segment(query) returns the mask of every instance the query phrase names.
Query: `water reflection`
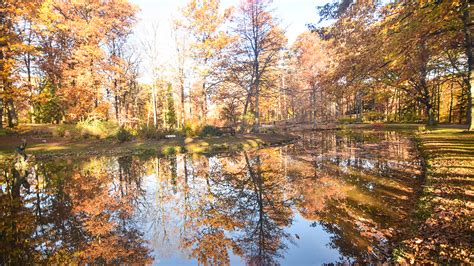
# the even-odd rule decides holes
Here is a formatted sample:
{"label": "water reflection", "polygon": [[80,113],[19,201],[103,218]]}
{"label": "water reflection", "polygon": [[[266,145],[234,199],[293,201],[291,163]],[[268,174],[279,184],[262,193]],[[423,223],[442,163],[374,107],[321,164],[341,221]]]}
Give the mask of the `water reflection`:
{"label": "water reflection", "polygon": [[[82,161],[62,160],[39,162],[4,162],[1,172],[0,263],[18,264],[27,262],[48,263],[106,263],[219,264],[272,265],[290,263],[378,262],[387,260],[400,239],[400,232],[407,227],[407,217],[413,206],[420,175],[420,167],[412,143],[399,133],[379,131],[359,131],[350,133],[338,132],[306,133],[299,142],[288,146],[236,154],[207,157],[187,154],[164,158],[127,156],[116,158],[90,158]],[[314,250],[325,250],[323,255]]]}
{"label": "water reflection", "polygon": [[[106,263],[133,262],[146,263],[151,261],[141,233],[136,229],[131,219],[134,211],[134,198],[139,197],[139,180],[122,179],[122,167],[115,173],[105,159],[95,159],[76,165],[70,161],[41,163],[18,162],[14,165],[5,162],[2,168],[1,216],[0,233],[1,242],[0,253],[0,263],[19,265],[29,262],[47,263],[82,262]],[[29,189],[16,188],[21,179],[29,183]]]}

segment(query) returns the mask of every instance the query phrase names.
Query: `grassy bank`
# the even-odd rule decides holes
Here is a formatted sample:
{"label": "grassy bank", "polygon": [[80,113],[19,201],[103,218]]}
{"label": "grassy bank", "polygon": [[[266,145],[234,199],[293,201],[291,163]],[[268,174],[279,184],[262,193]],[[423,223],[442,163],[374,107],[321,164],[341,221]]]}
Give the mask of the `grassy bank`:
{"label": "grassy bank", "polygon": [[428,128],[426,131],[417,135],[418,146],[424,159],[426,170],[425,183],[422,194],[419,200],[414,219],[416,222],[410,235],[403,245],[398,255],[400,262],[421,263],[472,263],[472,221],[474,205],[474,133],[465,132],[461,129],[451,128]]}
{"label": "grassy bank", "polygon": [[20,144],[23,138],[26,138],[28,143],[26,153],[35,155],[39,159],[62,156],[115,155],[153,153],[164,155],[187,152],[194,153],[206,153],[229,152],[266,146],[277,145],[289,142],[295,139],[294,135],[284,134],[244,134],[246,135],[211,137],[202,137],[188,138],[180,137],[169,139],[162,139],[158,140],[150,139],[138,139],[121,143],[114,140],[107,139],[70,140],[62,138],[40,138],[20,136],[6,136],[0,137],[0,159],[5,159],[14,155],[16,146]]}

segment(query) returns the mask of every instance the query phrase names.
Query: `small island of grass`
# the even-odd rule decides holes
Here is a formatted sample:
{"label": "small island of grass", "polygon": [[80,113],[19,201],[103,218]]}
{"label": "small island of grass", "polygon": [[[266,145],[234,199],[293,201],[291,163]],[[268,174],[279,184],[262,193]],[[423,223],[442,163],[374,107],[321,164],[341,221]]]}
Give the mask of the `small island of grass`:
{"label": "small island of grass", "polygon": [[156,130],[143,129],[133,132],[105,123],[101,123],[94,126],[74,125],[24,125],[14,130],[2,131],[0,135],[0,156],[5,159],[15,154],[16,147],[26,140],[27,145],[26,153],[41,159],[69,156],[70,157],[100,155],[109,156],[113,155],[140,154],[151,153],[161,155],[166,155],[185,152],[207,154],[222,152],[233,152],[246,149],[277,145],[290,142],[297,138],[293,135],[286,133],[245,133],[233,135],[229,134],[222,134],[217,127],[207,126],[203,129],[182,131],[177,130],[164,132]]}

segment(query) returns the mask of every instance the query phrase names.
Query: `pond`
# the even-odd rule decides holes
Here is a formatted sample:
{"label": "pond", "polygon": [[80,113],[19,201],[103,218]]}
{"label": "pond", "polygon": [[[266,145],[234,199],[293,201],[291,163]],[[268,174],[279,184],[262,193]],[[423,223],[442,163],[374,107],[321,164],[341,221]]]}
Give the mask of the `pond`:
{"label": "pond", "polygon": [[385,261],[390,258],[402,239],[403,233],[410,225],[410,215],[414,207],[422,179],[421,166],[415,146],[408,136],[394,131],[368,130],[348,132],[342,131],[304,132],[300,140],[286,146],[237,153],[207,156],[191,154],[183,154],[162,158],[151,155],[114,157],[66,158],[35,162],[21,162],[1,168],[0,215],[0,264],[84,262],[113,264],[128,263],[170,265],[222,264],[241,265],[316,265],[328,263],[369,263]]}

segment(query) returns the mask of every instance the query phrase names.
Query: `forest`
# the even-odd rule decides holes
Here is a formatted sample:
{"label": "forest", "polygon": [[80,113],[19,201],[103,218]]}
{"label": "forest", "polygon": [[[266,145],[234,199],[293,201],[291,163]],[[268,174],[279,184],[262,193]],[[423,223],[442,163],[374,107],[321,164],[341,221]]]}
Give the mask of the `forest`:
{"label": "forest", "polygon": [[474,4],[469,0],[137,0],[0,0],[0,265],[60,264],[85,265],[131,264],[192,265],[272,265],[473,264],[472,219],[474,215],[474,102],[473,56]]}
{"label": "forest", "polygon": [[[256,129],[262,124],[285,122],[300,123],[342,122],[421,122],[431,125],[443,123],[466,124],[472,129],[472,12],[467,1],[406,1],[381,3],[377,1],[344,1],[318,6],[320,21],[308,22],[308,31],[299,35],[294,43],[288,43],[279,19],[273,16],[271,1],[244,1],[238,6],[222,10],[218,0],[191,1],[180,9],[173,22],[174,62],[161,62],[157,43],[160,37],[152,25],[145,38],[138,40],[133,34],[139,8],[124,0],[99,1],[7,0],[1,3],[0,72],[1,78],[0,127],[13,127],[25,123],[75,124],[86,121],[107,121],[130,129],[155,128],[162,130],[196,128],[209,124],[238,126],[243,130]],[[151,71],[146,80],[142,78],[143,68]]]}

